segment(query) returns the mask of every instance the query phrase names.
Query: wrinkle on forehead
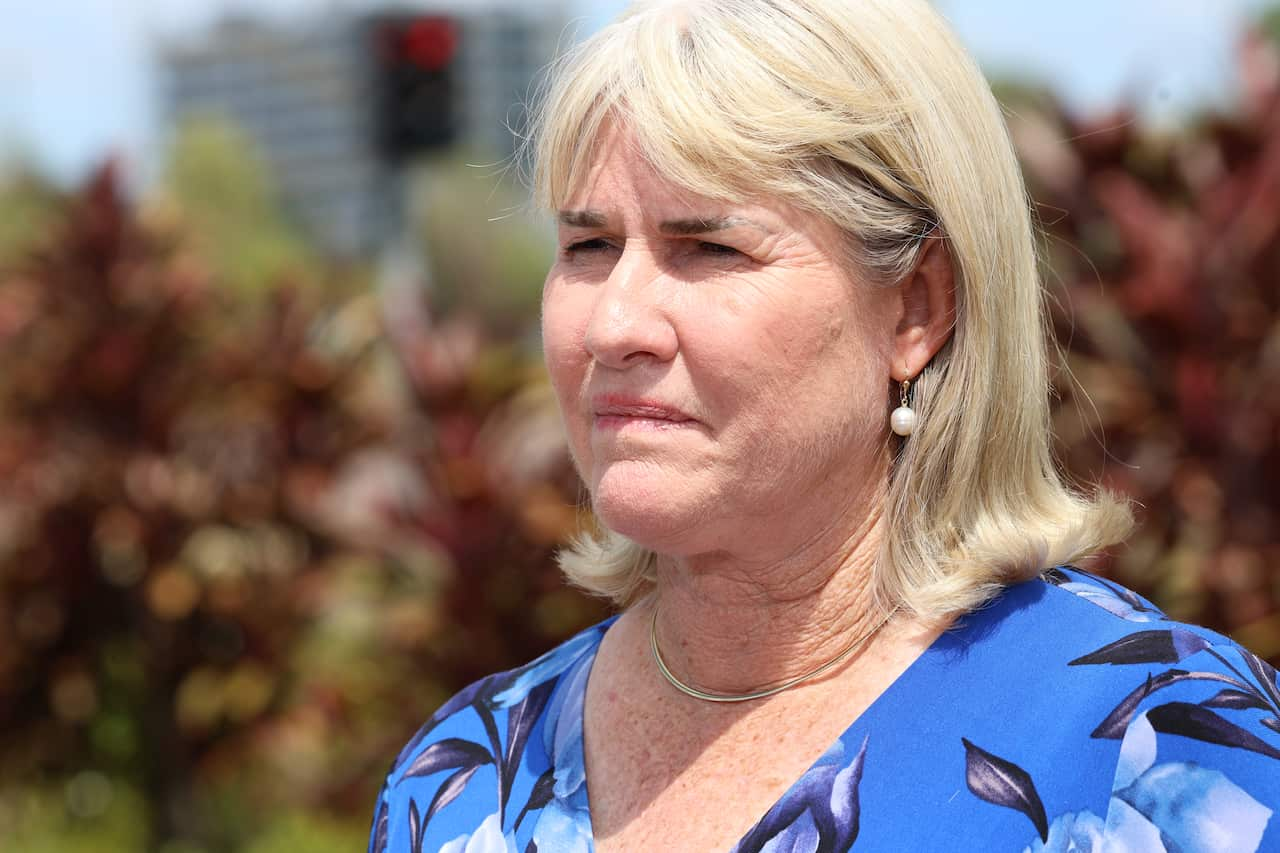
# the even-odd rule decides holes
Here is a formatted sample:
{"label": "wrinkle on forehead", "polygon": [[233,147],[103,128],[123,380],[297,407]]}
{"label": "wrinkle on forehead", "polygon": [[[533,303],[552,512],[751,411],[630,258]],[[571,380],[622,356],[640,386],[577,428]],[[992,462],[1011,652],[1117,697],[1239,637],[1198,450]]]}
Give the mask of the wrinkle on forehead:
{"label": "wrinkle on forehead", "polygon": [[731,190],[712,170],[700,169],[705,178],[704,185],[692,186],[680,181],[661,166],[645,145],[645,134],[641,132],[629,121],[624,104],[614,107],[602,121],[592,140],[585,145],[588,155],[584,161],[584,166],[565,189],[557,207],[560,211],[575,207],[574,201],[582,198],[599,177],[605,164],[629,157],[639,160],[651,175],[654,182],[660,183],[676,195],[718,205],[749,203],[748,196]]}

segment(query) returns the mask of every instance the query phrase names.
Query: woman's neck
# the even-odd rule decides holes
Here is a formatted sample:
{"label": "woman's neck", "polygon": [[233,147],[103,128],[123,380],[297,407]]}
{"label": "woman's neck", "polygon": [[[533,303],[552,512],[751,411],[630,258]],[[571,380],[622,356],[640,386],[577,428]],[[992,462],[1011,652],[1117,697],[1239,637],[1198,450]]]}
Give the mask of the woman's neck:
{"label": "woman's neck", "polygon": [[833,525],[784,550],[752,558],[723,551],[687,559],[662,558],[659,562],[657,587],[645,606],[658,608],[656,631],[663,658],[676,677],[703,690],[722,693],[739,693],[760,689],[809,672],[838,656],[844,649],[881,626],[887,614],[875,598],[872,571],[880,552],[883,520],[877,512],[852,528]]}

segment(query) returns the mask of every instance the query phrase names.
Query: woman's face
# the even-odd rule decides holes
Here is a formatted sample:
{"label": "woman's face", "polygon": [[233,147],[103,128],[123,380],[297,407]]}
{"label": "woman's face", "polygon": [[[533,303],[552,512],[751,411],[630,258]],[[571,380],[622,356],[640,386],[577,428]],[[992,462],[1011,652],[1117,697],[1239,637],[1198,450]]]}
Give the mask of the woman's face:
{"label": "woman's face", "polygon": [[636,151],[629,134],[612,126],[605,133],[588,177],[560,213],[558,257],[545,282],[542,317],[545,354],[577,466],[592,495],[594,509],[607,526],[660,553],[679,555],[775,546],[812,537],[881,494],[887,456],[887,417],[894,329],[902,312],[894,288],[874,287],[849,274],[839,230],[826,220],[768,200],[737,205],[699,197],[662,179]]}

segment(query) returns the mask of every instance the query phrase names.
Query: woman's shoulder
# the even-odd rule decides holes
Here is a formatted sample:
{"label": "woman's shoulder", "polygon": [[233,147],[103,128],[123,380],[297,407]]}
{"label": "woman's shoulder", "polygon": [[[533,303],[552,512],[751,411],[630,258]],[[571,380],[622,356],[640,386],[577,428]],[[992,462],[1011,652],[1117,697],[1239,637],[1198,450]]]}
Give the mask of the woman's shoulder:
{"label": "woman's shoulder", "polygon": [[[1057,717],[1061,728],[1080,729],[1090,740],[1121,741],[1136,720],[1145,719],[1158,733],[1179,735],[1196,742],[1239,747],[1256,754],[1280,760],[1280,693],[1276,671],[1264,658],[1214,630],[1170,618],[1155,604],[1118,583],[1071,567],[1056,567],[1030,581],[1008,588],[987,606],[960,619],[953,637],[940,639],[936,658],[947,674],[972,683],[986,683],[990,702],[1006,701],[1016,694],[1024,706]],[[996,682],[1008,688],[1002,693],[991,688]]]}
{"label": "woman's shoulder", "polygon": [[1091,739],[1118,741],[1121,748],[1121,777],[1135,777],[1134,767],[1150,768],[1158,745],[1162,756],[1201,768],[1253,769],[1253,784],[1266,792],[1275,806],[1280,795],[1280,690],[1275,669],[1259,655],[1216,631],[1170,618],[1150,601],[1114,582],[1074,569],[1061,567],[1042,576],[1051,604],[1064,609],[1069,618],[1055,620],[1062,627],[1061,652],[1067,670],[1080,675],[1071,681],[1085,702],[1103,701]]}
{"label": "woman's shoulder", "polygon": [[1032,850],[1093,849],[1104,840],[1121,850],[1162,850],[1170,839],[1181,849],[1272,850],[1280,840],[1280,828],[1269,825],[1280,804],[1280,696],[1275,670],[1261,657],[1218,632],[1172,619],[1149,601],[1118,583],[1064,566],[1008,590],[972,617],[950,661],[984,691],[963,743],[968,789],[982,801],[1023,813],[1035,823],[1043,841]]}
{"label": "woman's shoulder", "polygon": [[1042,597],[1044,608],[1069,621],[1070,629],[1061,640],[1077,654],[1070,662],[1070,666],[1145,664],[1175,664],[1193,656],[1212,651],[1249,654],[1263,671],[1269,670],[1273,680],[1276,673],[1266,662],[1249,653],[1233,640],[1211,629],[1173,619],[1149,600],[1118,583],[1066,565],[1044,572],[1038,579],[1039,586],[1047,588]]}
{"label": "woman's shoulder", "polygon": [[[581,632],[527,664],[480,679],[455,694],[436,711],[403,748],[390,769],[378,801],[370,838],[370,851],[470,848],[473,834],[502,843],[501,816],[520,802],[519,820],[542,826],[541,812],[551,808],[552,818],[564,817],[577,791],[573,782],[581,776],[580,703],[592,662],[612,618]],[[582,821],[560,820],[560,829],[579,827]]]}
{"label": "woman's shoulder", "polygon": [[1041,611],[1041,623],[1053,634],[1058,657],[1072,673],[1096,672],[1100,680],[1112,681],[1123,672],[1127,681],[1140,677],[1130,698],[1133,712],[1194,683],[1214,688],[1214,695],[1198,699],[1196,711],[1175,702],[1175,709],[1166,706],[1155,715],[1168,719],[1179,714],[1208,726],[1219,709],[1265,711],[1255,723],[1280,735],[1280,697],[1276,670],[1263,658],[1224,635],[1204,627],[1172,619],[1153,603],[1116,582],[1069,567],[1058,567],[1043,574],[1029,595],[1036,601],[1030,612]]}
{"label": "woman's shoulder", "polygon": [[581,631],[528,663],[512,669],[492,674],[468,685],[453,695],[433,713],[402,749],[393,763],[387,780],[390,786],[409,776],[422,775],[421,757],[432,744],[448,738],[455,738],[476,730],[488,730],[496,713],[518,709],[527,714],[532,701],[541,710],[565,673],[589,666],[605,633],[616,616]]}

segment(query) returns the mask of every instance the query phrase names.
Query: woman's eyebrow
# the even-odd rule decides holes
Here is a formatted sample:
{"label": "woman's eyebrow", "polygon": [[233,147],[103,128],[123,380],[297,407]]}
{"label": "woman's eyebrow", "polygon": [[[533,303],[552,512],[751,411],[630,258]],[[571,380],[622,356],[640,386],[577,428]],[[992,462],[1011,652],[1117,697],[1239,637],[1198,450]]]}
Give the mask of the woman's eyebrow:
{"label": "woman's eyebrow", "polygon": [[561,210],[558,215],[558,220],[561,224],[572,227],[591,228],[598,228],[607,225],[607,217],[602,213],[592,210]]}
{"label": "woman's eyebrow", "polygon": [[[722,216],[720,217],[695,217],[664,221],[658,226],[661,233],[676,236],[689,236],[714,232],[742,226],[750,227],[771,235],[774,230],[755,220],[740,216]],[[585,210],[563,210],[558,213],[558,220],[561,224],[572,227],[589,228],[599,228],[608,225],[608,217],[599,211],[587,209]]]}
{"label": "woman's eyebrow", "polygon": [[754,220],[739,216],[708,217],[699,217],[665,221],[659,225],[659,229],[662,233],[678,236],[688,236],[708,233],[743,226],[750,227],[772,235],[773,230]]}

